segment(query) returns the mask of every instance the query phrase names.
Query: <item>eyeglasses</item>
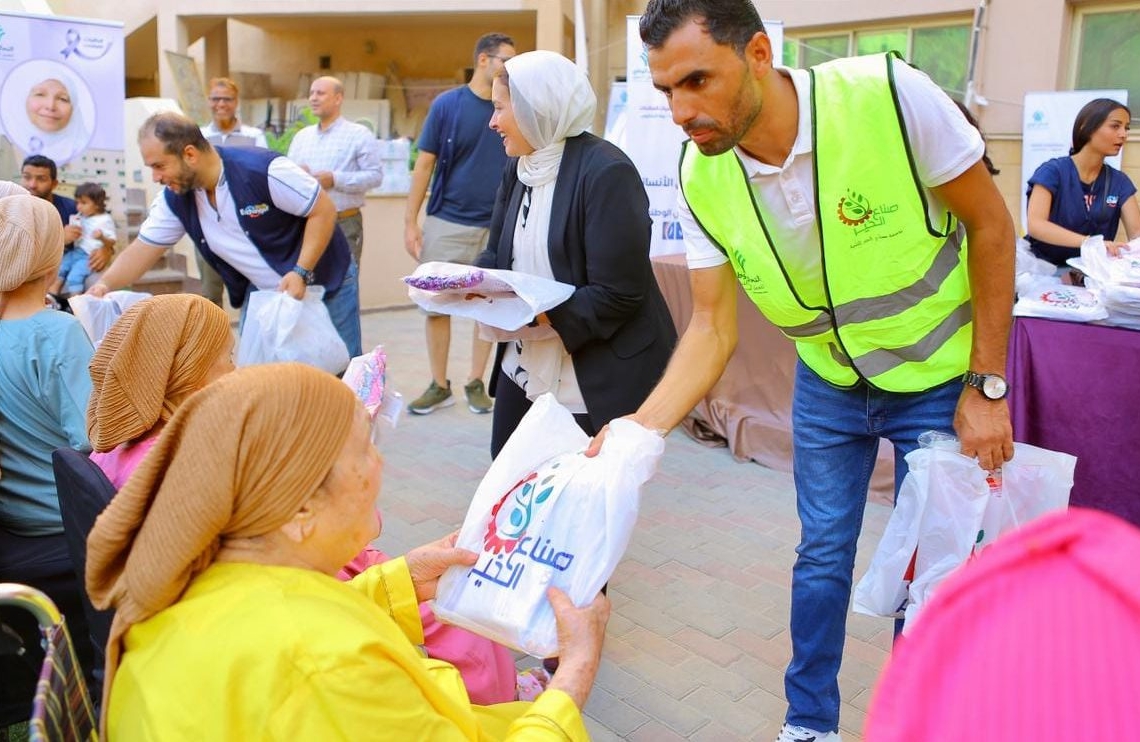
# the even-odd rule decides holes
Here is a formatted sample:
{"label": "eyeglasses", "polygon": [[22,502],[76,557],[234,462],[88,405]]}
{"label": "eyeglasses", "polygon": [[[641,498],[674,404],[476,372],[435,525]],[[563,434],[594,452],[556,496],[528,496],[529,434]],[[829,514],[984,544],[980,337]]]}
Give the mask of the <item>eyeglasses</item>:
{"label": "eyeglasses", "polygon": [[502,61],[504,63],[509,60],[513,58],[513,56],[506,56],[491,54],[487,54],[488,58],[495,59]]}
{"label": "eyeglasses", "polygon": [[210,103],[233,103],[236,99],[232,97],[209,97],[208,99]]}

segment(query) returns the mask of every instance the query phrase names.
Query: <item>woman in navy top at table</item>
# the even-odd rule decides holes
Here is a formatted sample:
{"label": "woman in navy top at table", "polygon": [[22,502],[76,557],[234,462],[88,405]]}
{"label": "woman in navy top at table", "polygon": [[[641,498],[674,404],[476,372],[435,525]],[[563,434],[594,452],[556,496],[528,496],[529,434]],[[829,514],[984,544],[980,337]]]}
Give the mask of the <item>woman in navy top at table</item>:
{"label": "woman in navy top at table", "polygon": [[1136,188],[1129,177],[1105,163],[1105,158],[1119,154],[1128,134],[1131,115],[1127,107],[1113,99],[1099,98],[1088,103],[1079,112],[1074,123],[1070,155],[1045,161],[1028,181],[1027,238],[1035,255],[1058,266],[1065,266],[1067,258],[1079,257],[1079,249],[1086,236],[1103,235],[1109,253],[1117,256],[1124,245],[1115,240],[1122,219],[1129,240],[1140,236],[1140,207],[1135,196]]}

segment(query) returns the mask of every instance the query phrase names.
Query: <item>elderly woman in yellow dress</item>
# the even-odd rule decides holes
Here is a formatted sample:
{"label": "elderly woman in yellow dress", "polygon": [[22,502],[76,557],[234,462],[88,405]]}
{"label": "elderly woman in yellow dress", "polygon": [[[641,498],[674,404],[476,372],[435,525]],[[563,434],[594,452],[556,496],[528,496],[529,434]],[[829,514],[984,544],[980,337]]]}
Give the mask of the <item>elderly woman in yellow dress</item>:
{"label": "elderly woman in yellow dress", "polygon": [[348,387],[329,375],[303,365],[258,365],[229,374],[188,399],[165,426],[156,444],[97,522],[89,540],[87,587],[96,605],[117,608],[107,654],[104,724],[109,739],[431,739],[588,739],[580,714],[596,674],[609,607],[604,595],[578,609],[559,590],[548,593],[559,621],[562,664],[546,691],[534,702],[472,706],[454,666],[421,655],[422,629],[416,603],[433,598],[439,576],[449,566],[473,564],[475,554],[455,548],[453,535],[366,571],[346,584],[333,575],[380,531],[374,506],[380,482],[381,458],[370,443],[368,415]]}

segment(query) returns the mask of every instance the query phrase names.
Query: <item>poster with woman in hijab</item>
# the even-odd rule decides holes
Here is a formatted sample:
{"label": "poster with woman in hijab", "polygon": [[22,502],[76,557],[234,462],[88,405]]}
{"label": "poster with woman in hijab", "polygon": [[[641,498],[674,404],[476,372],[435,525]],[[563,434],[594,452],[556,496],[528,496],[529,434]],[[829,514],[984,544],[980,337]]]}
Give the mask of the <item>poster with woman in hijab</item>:
{"label": "poster with woman in hijab", "polygon": [[14,160],[37,154],[51,158],[59,167],[78,162],[90,151],[121,155],[124,146],[123,107],[125,92],[123,24],[73,18],[1,13],[0,24],[0,132],[14,151]]}

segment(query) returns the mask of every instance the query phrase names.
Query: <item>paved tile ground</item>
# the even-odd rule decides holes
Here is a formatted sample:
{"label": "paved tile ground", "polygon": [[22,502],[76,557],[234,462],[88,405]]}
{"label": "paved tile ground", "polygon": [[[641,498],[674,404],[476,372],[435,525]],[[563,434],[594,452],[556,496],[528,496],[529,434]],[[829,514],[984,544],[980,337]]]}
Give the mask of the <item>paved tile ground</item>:
{"label": "paved tile ground", "polygon": [[[603,664],[587,708],[587,724],[594,739],[657,742],[685,739],[717,741],[774,739],[785,713],[782,674],[790,655],[788,623],[790,575],[798,532],[791,475],[734,460],[725,448],[705,448],[678,431],[670,435],[661,467],[643,494],[640,517],[632,542],[609,587],[614,610],[608,627]],[[381,500],[385,526],[379,544],[396,554],[459,527],[470,499],[489,463],[490,415],[472,415],[459,398],[456,405],[425,416],[404,416],[383,445],[386,462]],[[841,729],[847,741],[860,739],[871,690],[892,641],[890,621],[851,615],[840,685],[842,696]],[[421,313],[410,308],[366,314],[362,322],[366,348],[383,342],[388,352],[390,384],[410,402],[429,382]],[[470,322],[455,321],[449,373],[461,398],[470,356]],[[856,574],[861,576],[889,515],[885,506],[869,504]],[[537,661],[520,657],[520,667]]]}

